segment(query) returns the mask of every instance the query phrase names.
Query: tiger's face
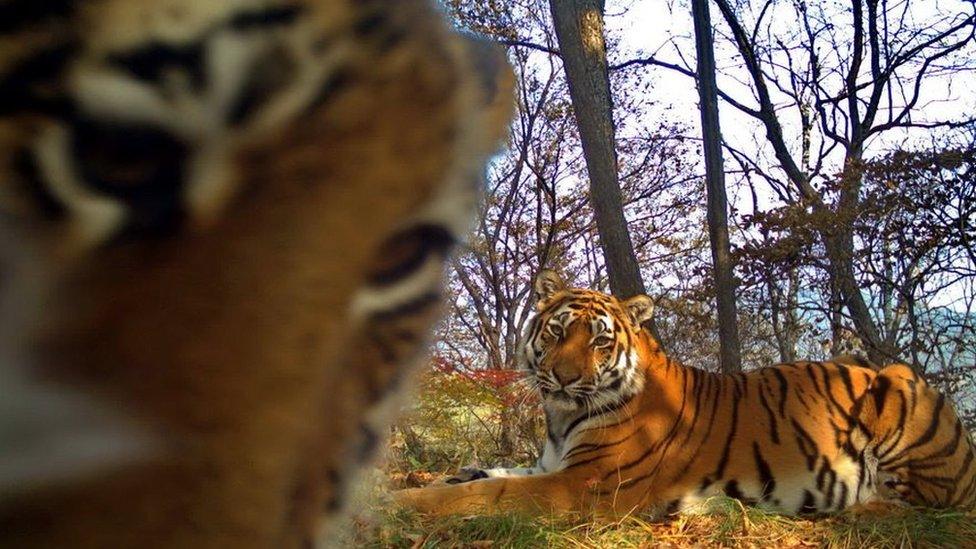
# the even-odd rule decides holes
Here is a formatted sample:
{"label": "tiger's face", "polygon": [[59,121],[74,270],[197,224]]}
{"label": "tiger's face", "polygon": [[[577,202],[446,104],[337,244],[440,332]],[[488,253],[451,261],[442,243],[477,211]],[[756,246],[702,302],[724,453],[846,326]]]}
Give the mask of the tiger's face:
{"label": "tiger's face", "polygon": [[524,367],[533,378],[547,407],[567,411],[582,408],[595,410],[612,405],[638,392],[643,384],[637,347],[642,322],[650,318],[653,308],[653,300],[643,295],[624,300],[597,291],[568,288],[558,275],[551,271],[543,271],[537,279],[535,288],[539,299],[537,304],[538,314],[529,324],[523,350]]}

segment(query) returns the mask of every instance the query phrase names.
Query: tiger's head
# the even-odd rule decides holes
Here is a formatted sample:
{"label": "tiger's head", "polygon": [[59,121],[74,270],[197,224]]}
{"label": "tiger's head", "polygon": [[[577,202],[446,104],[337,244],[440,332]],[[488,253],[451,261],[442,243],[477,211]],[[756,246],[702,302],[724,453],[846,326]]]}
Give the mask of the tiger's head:
{"label": "tiger's head", "polygon": [[[507,131],[513,85],[504,55],[483,42],[454,33],[428,0],[364,2],[349,0],[84,0],[0,3],[0,331],[0,501],[10,492],[27,493],[37,482],[52,486],[124,463],[165,462],[178,453],[186,463],[228,463],[285,468],[292,458],[242,459],[253,451],[290,451],[312,414],[304,407],[328,394],[359,403],[360,393],[342,388],[343,344],[371,316],[405,302],[416,288],[437,287],[443,256],[472,220],[485,161]],[[207,445],[196,440],[233,432],[235,442]],[[399,293],[397,282],[408,275],[413,285]],[[226,500],[202,489],[218,507]],[[228,491],[246,483],[227,481]]]}
{"label": "tiger's head", "polygon": [[533,378],[539,389],[546,406],[554,409],[571,410],[584,407],[594,410],[614,405],[643,389],[642,353],[652,338],[640,325],[651,318],[654,303],[646,294],[622,299],[594,290],[569,288],[556,272],[545,270],[540,273],[535,282],[538,314],[529,322],[522,350],[523,366]]}

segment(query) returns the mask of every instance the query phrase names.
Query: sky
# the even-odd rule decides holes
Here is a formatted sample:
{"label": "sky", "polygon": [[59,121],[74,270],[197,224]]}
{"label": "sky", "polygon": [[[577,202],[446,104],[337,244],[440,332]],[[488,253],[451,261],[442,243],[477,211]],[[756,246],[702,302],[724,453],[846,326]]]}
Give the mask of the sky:
{"label": "sky", "polygon": [[[678,64],[687,64],[694,70],[695,54],[689,0],[608,0],[606,15],[607,35],[621,38],[616,51],[610,53],[612,63],[653,54],[659,59]],[[976,70],[947,77],[936,77],[926,80],[918,110],[918,120],[941,120],[965,117],[976,113]],[[652,92],[666,115],[686,124],[692,137],[701,138],[697,91],[692,78],[664,68],[648,67],[640,70],[654,71],[655,79]],[[720,99],[720,122],[724,138],[739,150],[750,151],[757,149],[756,142],[765,144],[764,131],[755,120]],[[738,68],[741,57],[730,47],[717,44],[715,54],[719,72],[718,86],[749,107],[756,106],[751,89],[735,79],[746,79],[745,69]],[[867,143],[866,157],[870,158],[898,146],[925,143],[929,137],[927,130],[891,131]],[[972,13],[972,3],[952,0],[917,0],[910,3],[909,15],[921,20],[929,19],[940,10]],[[796,24],[790,2],[775,2],[767,15],[774,29]],[[799,125],[795,108],[780,111],[788,115],[782,117],[786,136],[797,136]],[[751,211],[751,199],[736,193],[734,185],[729,185],[731,205],[743,212]],[[953,307],[963,292],[944,292],[936,305]],[[717,8],[711,3],[711,21],[717,26],[724,26]],[[738,167],[726,152],[725,165],[727,172]],[[831,158],[835,164],[828,172],[839,169],[842,156],[838,154]],[[778,107],[786,107],[786,96],[773,96]],[[798,138],[787,142],[798,150]],[[763,154],[773,162],[767,145]],[[969,51],[976,59],[976,49],[970,47]],[[906,0],[895,0],[890,5],[897,5]]]}
{"label": "sky", "polygon": [[[681,64],[683,57],[694,70],[695,55],[690,7],[687,0],[609,0],[607,4],[607,33],[621,38],[620,48],[616,53],[620,61],[652,53],[662,60]],[[957,115],[976,112],[976,94],[971,93],[976,86],[976,71],[955,75],[952,80],[941,78],[927,79],[919,111],[921,117],[931,120],[948,118]],[[659,101],[676,106],[675,112],[684,114],[687,122],[698,129],[697,93],[692,79],[663,68],[647,68],[658,75],[655,89]],[[753,120],[721,100],[720,111],[723,134],[732,142],[750,140],[758,126]],[[916,0],[910,2],[912,12],[920,21],[932,17],[937,10],[972,12],[972,2],[936,0]],[[719,73],[718,86],[749,106],[755,106],[750,90],[732,78]],[[734,73],[741,60],[736,51],[718,44],[716,48],[716,59],[720,71]],[[778,1],[767,16],[775,28],[781,25],[795,25],[789,2]],[[872,144],[877,151],[890,146],[905,136],[899,135],[888,141]],[[721,15],[711,3],[711,21],[717,26],[723,25]],[[680,56],[671,43],[672,36],[685,37]],[[970,46],[969,51],[976,57],[976,49]]]}

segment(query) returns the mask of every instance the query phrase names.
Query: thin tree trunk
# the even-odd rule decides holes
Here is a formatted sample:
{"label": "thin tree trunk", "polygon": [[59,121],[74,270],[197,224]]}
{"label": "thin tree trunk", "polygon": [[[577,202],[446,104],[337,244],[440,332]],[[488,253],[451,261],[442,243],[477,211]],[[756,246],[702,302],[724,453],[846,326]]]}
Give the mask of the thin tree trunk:
{"label": "thin tree trunk", "polygon": [[741,355],[737,324],[735,286],[727,220],[727,199],[725,187],[714,58],[711,27],[707,0],[691,0],[696,39],[698,84],[706,175],[707,217],[713,264],[713,270],[717,304],[720,351],[720,365],[723,372],[730,373],[741,371]]}
{"label": "thin tree trunk", "polygon": [[789,309],[790,305],[790,298],[788,293],[784,296],[773,278],[772,270],[767,270],[764,276],[769,298],[771,323],[781,362],[787,363],[795,361],[795,340],[792,329],[793,325]]}
{"label": "thin tree trunk", "polygon": [[618,176],[612,108],[604,37],[603,2],[598,0],[552,0],[550,6],[580,135],[589,178],[592,205],[608,272],[612,294],[622,298],[645,293],[632,241],[627,228]]}
{"label": "thin tree trunk", "polygon": [[844,305],[839,284],[832,272],[828,272],[829,301],[828,301],[831,341],[830,339],[829,355],[834,356],[841,354],[843,347],[843,342],[844,337],[843,316],[842,309]]}
{"label": "thin tree trunk", "polygon": [[409,424],[408,422],[402,421],[394,425],[400,432],[404,440],[406,452],[408,456],[412,457],[422,464],[428,462],[428,457],[426,453],[426,446],[421,439]]}
{"label": "thin tree trunk", "polygon": [[884,341],[866,303],[854,273],[853,258],[854,243],[853,232],[853,221],[860,206],[860,191],[862,182],[861,165],[861,151],[859,145],[849,149],[846,155],[839,196],[833,224],[829,227],[820,231],[824,240],[826,254],[834,277],[841,295],[853,322],[857,334],[865,344],[868,357],[877,364],[886,364],[898,360],[898,350]]}

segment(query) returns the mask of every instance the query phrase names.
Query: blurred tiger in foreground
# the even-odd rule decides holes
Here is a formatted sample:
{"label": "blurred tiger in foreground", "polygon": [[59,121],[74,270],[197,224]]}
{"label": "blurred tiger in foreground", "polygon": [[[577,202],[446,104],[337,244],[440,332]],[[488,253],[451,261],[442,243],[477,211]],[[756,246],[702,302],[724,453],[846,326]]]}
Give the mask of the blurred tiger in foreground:
{"label": "blurred tiger in foreground", "polygon": [[327,542],[345,503],[343,487],[375,453],[438,313],[445,256],[473,219],[486,160],[501,143],[512,108],[512,78],[500,50],[453,33],[426,0],[77,0],[0,2],[0,498],[0,547],[294,547]]}
{"label": "blurred tiger in foreground", "polygon": [[546,270],[537,278],[538,311],[527,328],[520,357],[540,390],[548,426],[544,451],[536,467],[516,469],[465,469],[439,486],[399,491],[394,496],[404,506],[437,514],[513,510],[535,512],[571,511],[621,514],[637,510],[654,514],[707,511],[709,497],[726,495],[750,504],[785,513],[810,513],[840,510],[856,504],[892,500],[925,506],[973,508],[976,501],[976,447],[948,401],[905,365],[895,364],[878,370],[845,362],[796,362],[733,375],[721,375],[683,366],[668,358],[641,324],[650,318],[654,303],[645,295],[622,300],[600,292],[566,287],[557,274]]}

